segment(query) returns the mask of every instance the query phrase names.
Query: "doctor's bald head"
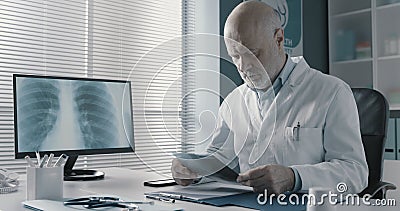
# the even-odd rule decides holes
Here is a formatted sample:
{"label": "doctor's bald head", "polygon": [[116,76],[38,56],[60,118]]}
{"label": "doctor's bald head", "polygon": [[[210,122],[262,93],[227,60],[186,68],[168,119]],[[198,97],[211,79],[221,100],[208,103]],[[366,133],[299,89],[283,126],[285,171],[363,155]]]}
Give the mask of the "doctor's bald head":
{"label": "doctor's bald head", "polygon": [[256,1],[247,1],[238,5],[229,15],[225,24],[224,33],[225,42],[228,53],[232,58],[233,63],[235,64],[241,76],[249,87],[264,90],[269,88],[278,75],[284,64],[286,58],[284,50],[284,33],[280,23],[279,14],[271,7],[264,3]]}

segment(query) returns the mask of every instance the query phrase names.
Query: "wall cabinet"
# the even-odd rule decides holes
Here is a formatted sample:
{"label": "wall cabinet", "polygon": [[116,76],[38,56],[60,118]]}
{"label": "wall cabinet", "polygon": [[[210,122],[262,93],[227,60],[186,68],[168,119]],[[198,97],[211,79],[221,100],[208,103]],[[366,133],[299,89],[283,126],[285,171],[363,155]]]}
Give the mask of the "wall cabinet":
{"label": "wall cabinet", "polygon": [[391,160],[400,160],[400,118],[391,118],[389,121],[387,138],[386,141],[384,156],[384,159]]}
{"label": "wall cabinet", "polygon": [[328,8],[329,34],[329,66],[330,74],[341,78],[353,87],[364,87],[373,88],[383,93],[389,102],[391,110],[400,110],[400,20],[400,0],[329,0]]}
{"label": "wall cabinet", "polygon": [[386,141],[385,149],[384,158],[390,160],[395,160],[397,159],[396,150],[397,152],[396,142],[397,140],[396,135],[398,131],[396,131],[396,124],[397,126],[400,122],[397,119],[393,118],[392,117],[389,121],[387,138]]}

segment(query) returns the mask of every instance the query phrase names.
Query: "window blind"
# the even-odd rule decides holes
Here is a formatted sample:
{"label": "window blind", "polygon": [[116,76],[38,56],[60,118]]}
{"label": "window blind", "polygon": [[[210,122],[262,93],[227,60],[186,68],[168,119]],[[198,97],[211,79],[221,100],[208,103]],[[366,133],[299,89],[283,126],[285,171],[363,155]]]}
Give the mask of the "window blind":
{"label": "window blind", "polygon": [[135,153],[80,156],[76,164],[76,168],[123,167],[134,169],[145,169],[156,170],[163,173],[169,173],[172,152],[192,152],[194,124],[194,96],[190,94],[195,82],[192,72],[195,60],[184,55],[193,52],[194,40],[182,35],[194,33],[194,0],[161,0],[157,1],[145,0],[72,0],[68,1],[58,0],[1,0],[0,5],[0,166],[21,173],[25,172],[25,160],[14,160],[13,98],[12,91],[12,73],[19,73],[57,76],[128,80],[132,81],[132,92],[135,146]]}

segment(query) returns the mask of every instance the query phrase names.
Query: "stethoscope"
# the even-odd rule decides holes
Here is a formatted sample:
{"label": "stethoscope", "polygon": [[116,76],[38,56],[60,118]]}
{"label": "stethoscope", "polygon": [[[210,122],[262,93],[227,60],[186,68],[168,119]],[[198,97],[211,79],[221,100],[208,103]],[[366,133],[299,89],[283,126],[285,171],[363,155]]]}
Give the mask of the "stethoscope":
{"label": "stethoscope", "polygon": [[[283,3],[284,2],[280,0],[276,0],[277,4],[277,11],[278,11],[280,15],[280,18],[282,25],[281,25],[283,28],[286,22],[288,20],[286,19],[287,9]],[[283,22],[282,20],[283,17]]]}
{"label": "stethoscope", "polygon": [[[282,28],[286,25],[287,17],[286,17],[288,10],[287,12],[287,8],[283,2],[284,1],[286,0],[275,0],[276,6],[277,6],[276,10],[279,14],[279,17],[281,22],[281,26]],[[264,0],[260,0],[258,1],[262,1]],[[264,2],[267,3],[268,5],[268,2]]]}
{"label": "stethoscope", "polygon": [[70,199],[64,202],[65,207],[66,206],[77,205],[82,205],[86,208],[88,209],[101,208],[108,207],[112,207],[127,208],[123,210],[126,210],[131,211],[135,211],[140,210],[138,204],[148,204],[153,205],[154,203],[153,201],[147,202],[149,201],[140,201],[130,202],[122,201],[119,197],[107,196],[88,196],[90,197],[85,197]]}

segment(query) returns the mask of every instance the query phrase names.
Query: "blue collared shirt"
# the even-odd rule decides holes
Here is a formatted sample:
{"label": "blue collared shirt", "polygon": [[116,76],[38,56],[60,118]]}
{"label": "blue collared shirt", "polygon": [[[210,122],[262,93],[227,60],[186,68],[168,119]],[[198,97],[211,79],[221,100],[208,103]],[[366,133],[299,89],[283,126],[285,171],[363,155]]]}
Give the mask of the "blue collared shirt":
{"label": "blue collared shirt", "polygon": [[[290,56],[286,55],[287,57],[286,63],[285,63],[284,67],[272,85],[275,95],[276,96],[279,92],[288,79],[294,69],[296,65],[296,63],[292,60]],[[266,103],[269,96],[267,93],[260,90],[256,90],[258,98],[258,103],[260,112],[262,113],[263,108],[268,105],[265,105],[265,101]],[[300,190],[302,185],[302,181],[300,176],[298,172],[295,168],[290,168],[293,170],[295,178],[295,183],[294,187],[292,191],[293,192]]]}
{"label": "blue collared shirt", "polygon": [[[272,85],[275,95],[277,95],[281,89],[282,87],[286,82],[296,65],[296,63],[292,60],[290,56],[286,55],[287,57],[286,63],[285,63],[284,67],[280,73],[277,78]],[[260,90],[257,90],[257,94],[259,98],[259,101],[261,101],[263,96],[264,92]],[[260,103],[259,104],[260,106]]]}

